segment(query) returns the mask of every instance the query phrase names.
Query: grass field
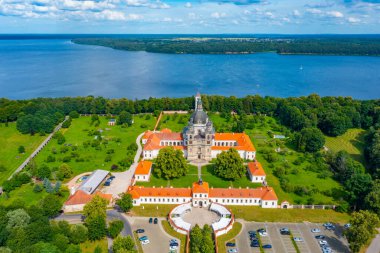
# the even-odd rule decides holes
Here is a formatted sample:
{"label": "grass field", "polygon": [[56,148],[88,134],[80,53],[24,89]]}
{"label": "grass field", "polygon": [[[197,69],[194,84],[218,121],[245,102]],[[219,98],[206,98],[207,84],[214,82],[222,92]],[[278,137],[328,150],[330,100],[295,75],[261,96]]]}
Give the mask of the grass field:
{"label": "grass field", "polygon": [[[24,161],[42,142],[46,136],[41,136],[37,134],[33,136],[25,134],[21,134],[16,128],[16,122],[10,122],[7,128],[4,124],[0,124],[0,165],[4,165],[7,171],[0,171],[0,184],[8,178]],[[21,145],[25,147],[25,153],[20,155],[17,148]]]}
{"label": "grass field", "polygon": [[[65,162],[73,169],[74,174],[79,174],[84,172],[91,171],[98,169],[103,169],[110,170],[112,164],[118,164],[118,162],[126,157],[127,148],[130,144],[134,143],[138,135],[148,129],[153,129],[155,120],[154,117],[150,117],[147,121],[143,115],[139,116],[134,115],[134,124],[130,127],[123,127],[119,125],[113,126],[107,126],[108,119],[105,117],[99,117],[101,123],[96,127],[91,125],[91,117],[81,117],[77,119],[73,119],[71,126],[67,129],[63,129],[61,130],[67,141],[62,145],[58,145],[56,140],[53,139],[40,153],[35,159],[38,165],[45,163],[51,168],[60,166],[62,164],[65,157],[72,157],[69,162]],[[83,143],[86,141],[93,141],[95,137],[88,134],[91,130],[103,130],[101,138],[109,140],[107,145],[101,144],[100,145],[98,150],[90,145],[88,147],[84,147]],[[115,152],[111,156],[111,161],[105,162],[106,152],[111,149]],[[61,153],[61,148],[66,144],[70,150],[65,153]],[[49,155],[55,157],[56,161],[48,163],[46,162]],[[81,162],[76,161],[79,158],[83,158],[85,160]],[[120,142],[115,141],[116,138],[120,138]],[[79,157],[75,157],[72,156],[79,155]],[[54,154],[54,150],[56,150],[56,154]],[[72,150],[76,148],[78,150]]]}
{"label": "grass field", "polygon": [[218,252],[226,252],[226,243],[232,241],[240,232],[242,228],[242,224],[238,222],[236,222],[233,224],[233,228],[226,234],[222,235],[218,237],[217,238]]}
{"label": "grass field", "polygon": [[105,238],[98,241],[87,241],[81,244],[80,243],[80,247],[82,251],[82,253],[93,253],[95,249],[99,246],[101,248],[101,252],[104,253],[108,252],[108,243],[106,238]]}
{"label": "grass field", "polygon": [[326,136],[326,141],[325,146],[330,150],[334,152],[337,152],[343,150],[347,151],[353,158],[360,162],[364,163],[364,158],[363,153],[364,145],[365,147],[364,138],[365,130],[361,129],[349,129],[346,133],[340,136],[336,137],[330,137]]}
{"label": "grass field", "polygon": [[166,233],[180,240],[180,248],[179,252],[181,253],[185,253],[186,241],[186,235],[182,234],[179,233],[174,230],[173,229],[170,225],[168,221],[164,220],[163,222],[162,220],[162,226]]}
{"label": "grass field", "polygon": [[234,214],[236,219],[242,218],[247,221],[266,222],[301,222],[306,221],[318,223],[330,222],[339,223],[343,224],[348,222],[350,217],[347,213],[340,213],[333,210],[302,209],[267,209],[255,206],[228,206]]}
{"label": "grass field", "polygon": [[153,217],[166,217],[169,213],[176,205],[164,204],[157,204],[159,205],[151,204],[144,204],[146,205],[134,206],[130,212],[131,216]]}
{"label": "grass field", "polygon": [[[38,205],[39,201],[41,200],[49,194],[44,190],[40,192],[37,193],[33,191],[34,184],[30,183],[28,184],[22,185],[22,186],[10,192],[8,197],[5,197],[5,195],[1,195],[0,198],[0,205],[8,206],[14,202],[22,202],[26,206]],[[67,190],[61,198],[62,205],[69,195],[68,191]]]}
{"label": "grass field", "polygon": [[182,132],[183,128],[188,124],[188,121],[190,117],[190,114],[180,114],[176,115],[172,114],[164,114],[161,119],[159,126],[159,130],[161,130],[165,128],[169,128],[170,129],[174,132]]}

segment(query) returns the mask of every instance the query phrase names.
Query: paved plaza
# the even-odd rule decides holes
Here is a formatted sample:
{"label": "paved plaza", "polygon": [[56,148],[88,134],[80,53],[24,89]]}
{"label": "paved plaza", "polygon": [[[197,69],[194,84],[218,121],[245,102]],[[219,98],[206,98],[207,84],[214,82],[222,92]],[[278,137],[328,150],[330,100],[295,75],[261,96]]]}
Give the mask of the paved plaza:
{"label": "paved plaza", "polygon": [[220,219],[220,216],[216,213],[211,211],[206,208],[193,207],[191,211],[185,214],[184,213],[183,220],[186,222],[190,223],[193,228],[197,223],[202,228],[205,224],[210,225]]}

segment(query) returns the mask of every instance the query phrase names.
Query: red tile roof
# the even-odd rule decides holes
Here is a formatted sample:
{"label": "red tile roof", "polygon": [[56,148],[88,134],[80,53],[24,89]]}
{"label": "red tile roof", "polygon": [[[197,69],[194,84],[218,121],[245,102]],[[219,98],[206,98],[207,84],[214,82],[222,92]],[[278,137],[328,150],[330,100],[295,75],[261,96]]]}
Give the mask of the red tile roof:
{"label": "red tile roof", "polygon": [[278,199],[272,187],[261,187],[260,188],[250,189],[225,188],[211,188],[210,191],[209,197],[220,198],[257,198],[265,200],[276,200]]}
{"label": "red tile roof", "polygon": [[209,188],[207,183],[203,182],[203,186],[196,183],[193,184],[193,189],[187,188],[166,188],[146,188],[142,186],[133,186],[128,189],[128,193],[132,195],[133,199],[138,199],[141,197],[191,197],[193,193],[209,193],[209,198],[256,198],[264,200],[278,200],[278,199],[272,187],[263,187],[252,189],[223,188]]}
{"label": "red tile roof", "polygon": [[199,182],[195,182],[194,184],[193,182],[193,189],[192,187],[193,193],[207,193],[208,195],[209,191],[209,184],[206,182],[202,182],[202,184],[199,184]]}
{"label": "red tile roof", "polygon": [[254,162],[249,162],[248,165],[248,170],[249,170],[251,175],[254,176],[265,176],[266,174],[260,162],[256,161]]}
{"label": "red tile roof", "polygon": [[163,188],[151,188],[153,187],[146,188],[142,186],[133,186],[128,189],[128,193],[130,193],[131,194],[133,199],[137,199],[141,197],[191,197],[191,189],[189,188],[167,188],[169,187]]}
{"label": "red tile roof", "polygon": [[247,134],[243,133],[215,133],[215,141],[235,141],[237,145],[235,146],[212,146],[212,150],[227,150],[231,148],[235,148],[237,150],[256,151],[256,150],[251,140]]}
{"label": "red tile roof", "polygon": [[65,205],[73,205],[86,204],[91,201],[94,196],[99,196],[107,200],[108,201],[107,205],[112,199],[112,194],[104,194],[100,192],[97,192],[93,194],[88,194],[81,190],[77,190],[73,195],[71,195],[65,203]]}
{"label": "red tile roof", "polygon": [[152,162],[150,161],[145,161],[143,160],[139,162],[136,168],[135,173],[135,174],[142,175],[146,175],[150,174],[151,169],[152,165]]}
{"label": "red tile roof", "polygon": [[[162,146],[160,145],[161,141],[183,141],[183,138],[181,133],[175,133],[170,131],[172,130],[168,129],[163,129],[161,132],[155,133],[150,134],[145,145],[144,146],[144,150],[155,150],[160,149],[165,147],[167,146]],[[182,146],[172,146],[176,149],[184,149],[184,146],[180,145]]]}

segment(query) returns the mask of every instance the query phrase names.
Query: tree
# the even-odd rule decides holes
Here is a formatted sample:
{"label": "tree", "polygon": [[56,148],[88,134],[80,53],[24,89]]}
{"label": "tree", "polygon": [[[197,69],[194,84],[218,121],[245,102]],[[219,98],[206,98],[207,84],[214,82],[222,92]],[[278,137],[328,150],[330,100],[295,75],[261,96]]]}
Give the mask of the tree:
{"label": "tree", "polygon": [[362,246],[366,244],[376,233],[376,227],[379,225],[380,221],[377,215],[368,211],[362,210],[358,212],[354,212],[351,216],[350,222],[351,226],[345,233],[345,234],[350,245],[350,248],[353,253],[359,252]]}
{"label": "tree", "polygon": [[25,147],[21,145],[18,147],[18,152],[21,154],[25,153]]}
{"label": "tree", "polygon": [[120,233],[123,229],[124,227],[124,223],[120,220],[116,220],[109,223],[108,233],[111,238],[116,238]]}
{"label": "tree", "polygon": [[86,218],[85,223],[88,229],[88,238],[92,241],[99,240],[105,236],[107,231],[105,218],[99,215],[95,215],[97,216],[90,216]]}
{"label": "tree", "polygon": [[121,125],[123,124],[132,125],[132,117],[131,113],[125,111],[121,111],[123,112],[120,112],[117,122],[117,124]]}
{"label": "tree", "polygon": [[6,216],[8,220],[7,227],[8,231],[9,230],[16,228],[25,228],[28,224],[30,221],[30,217],[27,212],[23,209],[15,209],[17,210],[9,211]]}
{"label": "tree", "polygon": [[68,164],[64,163],[62,164],[61,164],[58,170],[59,175],[63,177],[64,178],[70,178],[72,176],[73,172],[71,168]]}
{"label": "tree", "polygon": [[60,234],[56,234],[53,239],[53,244],[62,252],[64,252],[67,248],[69,244],[69,239],[64,235]]}
{"label": "tree", "polygon": [[366,173],[356,173],[344,184],[345,188],[348,193],[348,197],[350,204],[354,206],[354,209],[363,207],[364,203],[364,200],[365,196],[369,193],[372,187],[372,179],[370,175]]}
{"label": "tree", "polygon": [[223,178],[235,180],[241,178],[246,173],[246,169],[243,163],[243,159],[240,156],[236,149],[231,148],[227,152],[223,152],[217,155],[217,158],[215,163],[214,170],[215,174]]}
{"label": "tree", "polygon": [[77,224],[72,226],[71,227],[70,232],[70,236],[69,238],[71,243],[76,244],[82,243],[86,241],[88,238],[88,228],[81,224]]}
{"label": "tree", "polygon": [[41,206],[43,211],[45,215],[49,217],[53,217],[57,215],[61,209],[62,206],[61,205],[59,197],[55,195],[51,194],[48,194],[41,202]]}
{"label": "tree", "polygon": [[27,234],[23,228],[19,227],[18,228],[12,229],[9,235],[6,245],[14,252],[24,252],[24,250],[30,246],[30,242],[28,238]]}
{"label": "tree", "polygon": [[127,212],[131,210],[133,206],[133,201],[132,196],[131,194],[123,193],[120,195],[120,199],[118,199],[117,198],[116,203],[120,208],[123,212]]}
{"label": "tree", "polygon": [[103,198],[98,195],[97,195],[93,197],[91,201],[84,206],[83,213],[87,218],[94,216],[99,216],[105,219],[106,217],[106,215],[107,201]]}
{"label": "tree", "polygon": [[65,252],[66,253],[82,253],[82,251],[79,245],[74,245],[72,244],[68,246]]}
{"label": "tree", "polygon": [[79,118],[80,115],[79,114],[77,111],[72,111],[69,113],[69,117],[72,118]]}
{"label": "tree", "polygon": [[203,237],[202,230],[197,223],[192,230],[190,232],[190,252],[195,253],[201,253],[201,249],[200,248],[202,244]]}
{"label": "tree", "polygon": [[51,171],[49,167],[45,164],[41,165],[43,166],[40,166],[37,168],[35,176],[40,179],[50,178],[51,174]]}
{"label": "tree", "polygon": [[172,147],[167,147],[160,150],[156,160],[156,165],[155,163],[154,171],[158,177],[162,177],[168,179],[177,178],[186,175],[188,169],[188,165],[186,160],[183,155],[182,151],[173,149]]}
{"label": "tree", "polygon": [[305,128],[301,130],[301,132],[295,134],[295,142],[297,149],[301,151],[312,152],[316,152],[318,151],[322,148],[325,143],[325,138],[322,132],[317,128]]}
{"label": "tree", "polygon": [[112,249],[114,253],[124,253],[135,252],[135,248],[134,250],[135,245],[134,241],[130,236],[122,237],[124,236],[119,236],[114,240],[113,244]]}
{"label": "tree", "polygon": [[215,252],[213,239],[212,238],[212,229],[207,224],[205,225],[204,225],[202,233],[203,237],[202,243],[201,246],[201,252],[206,253],[213,253]]}
{"label": "tree", "polygon": [[350,127],[349,120],[346,116],[340,116],[333,113],[329,113],[325,115],[325,116],[320,122],[318,125],[321,130],[326,134],[330,136],[338,136],[344,134],[349,127]]}
{"label": "tree", "polygon": [[373,185],[371,191],[369,192],[365,198],[364,202],[365,208],[376,213],[380,218],[380,180],[378,179],[373,182]]}

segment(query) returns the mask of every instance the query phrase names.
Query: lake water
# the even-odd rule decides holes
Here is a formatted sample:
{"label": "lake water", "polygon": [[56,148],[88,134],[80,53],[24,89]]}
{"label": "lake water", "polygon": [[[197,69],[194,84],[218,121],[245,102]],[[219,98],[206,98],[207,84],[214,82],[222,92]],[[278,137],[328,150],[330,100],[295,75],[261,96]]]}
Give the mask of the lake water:
{"label": "lake water", "polygon": [[84,96],[89,95],[117,98],[121,97],[134,98],[191,96],[198,90],[203,93],[210,94],[244,96],[248,94],[256,94],[283,97],[308,95],[315,92],[323,96],[350,96],[360,99],[380,98],[380,57],[336,56],[279,55],[272,53],[245,55],[181,55],[120,51],[102,47],[77,45],[66,39],[39,39],[37,40],[0,40],[0,97],[15,99],[23,99],[37,97]]}

